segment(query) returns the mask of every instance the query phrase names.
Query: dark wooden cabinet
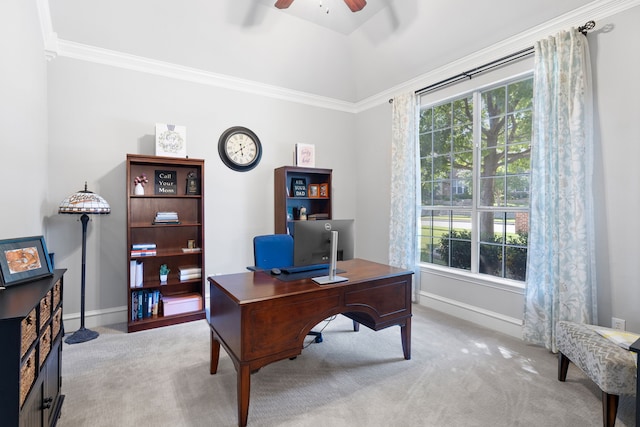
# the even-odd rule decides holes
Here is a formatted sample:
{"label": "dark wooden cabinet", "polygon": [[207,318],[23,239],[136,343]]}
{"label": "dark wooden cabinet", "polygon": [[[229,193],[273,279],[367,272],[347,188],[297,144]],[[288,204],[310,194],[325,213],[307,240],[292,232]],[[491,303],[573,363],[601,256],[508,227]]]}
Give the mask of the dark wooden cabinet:
{"label": "dark wooden cabinet", "polygon": [[[205,318],[204,299],[205,269],[204,260],[205,243],[204,238],[204,160],[127,154],[127,213],[128,331],[132,332]],[[135,194],[135,178],[144,175],[148,181],[144,187],[144,194]],[[170,271],[165,282],[160,280],[160,268],[164,264]]]}
{"label": "dark wooden cabinet", "polygon": [[48,426],[55,426],[59,417],[64,398],[61,394],[61,366],[63,326],[62,321],[62,298],[64,269],[55,270],[53,276],[9,287],[0,292],[0,340],[2,344],[0,355],[0,419],[3,426],[37,427]]}
{"label": "dark wooden cabinet", "polygon": [[[332,169],[308,168],[289,166],[284,166],[274,170],[274,233],[279,234],[292,234],[292,222],[300,220],[300,210],[304,207],[308,219],[332,219]],[[304,185],[306,192],[305,196],[297,189]]]}

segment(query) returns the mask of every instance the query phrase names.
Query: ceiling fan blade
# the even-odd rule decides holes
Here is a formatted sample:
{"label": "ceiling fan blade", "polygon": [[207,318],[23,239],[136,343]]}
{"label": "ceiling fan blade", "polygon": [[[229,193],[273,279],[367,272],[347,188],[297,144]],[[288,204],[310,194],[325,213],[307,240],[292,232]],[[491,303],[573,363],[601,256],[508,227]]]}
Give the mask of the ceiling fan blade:
{"label": "ceiling fan blade", "polygon": [[353,12],[357,12],[363,9],[366,5],[366,0],[344,0],[347,5],[351,10]]}
{"label": "ceiling fan blade", "polygon": [[281,9],[285,9],[289,7],[292,3],[295,0],[277,0],[275,4],[275,7]]}

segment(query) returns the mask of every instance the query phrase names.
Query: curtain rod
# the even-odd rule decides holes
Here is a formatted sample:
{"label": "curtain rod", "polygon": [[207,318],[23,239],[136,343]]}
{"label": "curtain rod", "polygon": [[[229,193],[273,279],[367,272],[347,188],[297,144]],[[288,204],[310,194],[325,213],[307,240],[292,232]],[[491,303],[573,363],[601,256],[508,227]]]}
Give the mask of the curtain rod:
{"label": "curtain rod", "polygon": [[[475,75],[509,63],[528,56],[534,53],[534,47],[532,46],[519,51],[490,62],[475,68],[422,88],[415,91],[416,95],[431,91],[465,79],[470,79]],[[591,20],[576,29],[586,36],[588,31],[589,31],[595,27],[595,21]],[[389,99],[389,103],[393,103],[393,99]]]}

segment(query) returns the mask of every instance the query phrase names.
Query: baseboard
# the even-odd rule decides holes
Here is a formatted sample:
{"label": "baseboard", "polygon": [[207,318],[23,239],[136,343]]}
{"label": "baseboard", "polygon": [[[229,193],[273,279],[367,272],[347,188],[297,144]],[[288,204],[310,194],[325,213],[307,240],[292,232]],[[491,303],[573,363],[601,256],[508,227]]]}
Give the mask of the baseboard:
{"label": "baseboard", "polygon": [[432,309],[457,317],[496,331],[521,339],[522,337],[522,320],[510,317],[505,315],[450,299],[426,292],[422,291],[420,293],[419,304]]}
{"label": "baseboard", "polygon": [[[91,328],[119,323],[123,323],[127,321],[127,307],[124,306],[105,309],[89,311],[85,312],[85,327],[90,329]],[[80,313],[72,313],[63,315],[63,321],[65,332],[72,332],[79,329],[81,321],[80,320]]]}

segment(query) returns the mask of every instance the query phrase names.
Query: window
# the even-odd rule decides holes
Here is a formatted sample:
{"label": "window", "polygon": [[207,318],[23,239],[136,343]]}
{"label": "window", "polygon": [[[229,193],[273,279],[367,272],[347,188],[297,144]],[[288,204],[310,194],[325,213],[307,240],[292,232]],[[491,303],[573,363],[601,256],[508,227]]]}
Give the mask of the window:
{"label": "window", "polygon": [[422,105],[420,110],[419,137],[421,191],[420,261],[524,282],[526,274],[527,242],[528,235],[530,154],[532,135],[533,79],[527,78],[473,92],[431,105]]}

